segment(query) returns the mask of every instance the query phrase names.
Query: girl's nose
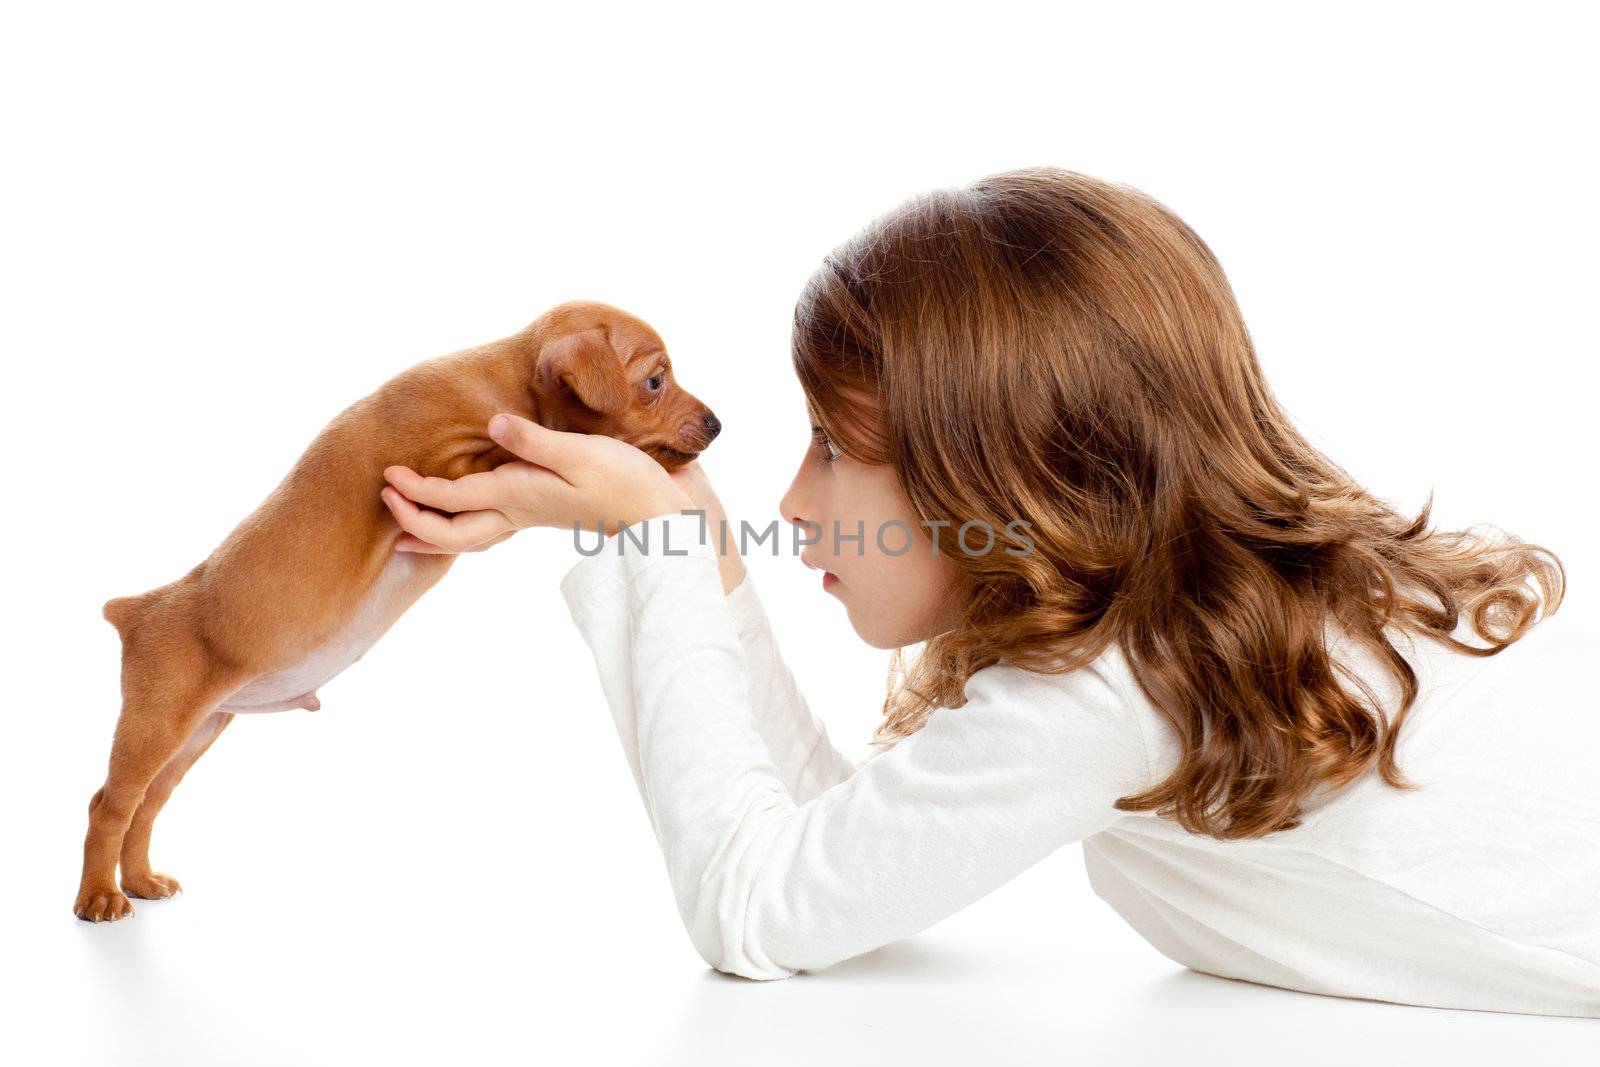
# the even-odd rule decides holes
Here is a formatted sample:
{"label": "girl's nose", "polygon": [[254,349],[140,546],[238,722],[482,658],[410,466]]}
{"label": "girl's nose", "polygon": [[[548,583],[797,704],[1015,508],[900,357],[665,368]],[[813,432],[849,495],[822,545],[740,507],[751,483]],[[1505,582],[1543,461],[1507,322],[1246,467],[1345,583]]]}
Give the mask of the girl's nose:
{"label": "girl's nose", "polygon": [[792,485],[779,502],[779,513],[784,519],[792,524],[799,525],[804,521],[804,509],[799,506],[799,501],[795,489]]}
{"label": "girl's nose", "polygon": [[803,483],[806,477],[806,463],[803,456],[798,469],[778,504],[779,514],[787,521],[798,526],[805,522],[812,510],[810,502],[806,495]]}

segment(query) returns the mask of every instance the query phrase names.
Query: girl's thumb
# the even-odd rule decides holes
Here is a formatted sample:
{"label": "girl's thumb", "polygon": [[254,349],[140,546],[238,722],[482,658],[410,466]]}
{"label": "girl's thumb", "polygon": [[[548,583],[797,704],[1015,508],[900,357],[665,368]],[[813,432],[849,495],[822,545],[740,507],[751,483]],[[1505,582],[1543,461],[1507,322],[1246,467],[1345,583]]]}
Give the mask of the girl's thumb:
{"label": "girl's thumb", "polygon": [[587,435],[553,431],[534,421],[516,414],[498,413],[489,421],[488,430],[490,437],[508,451],[521,458],[548,467],[563,465],[572,450],[568,439],[582,439]]}

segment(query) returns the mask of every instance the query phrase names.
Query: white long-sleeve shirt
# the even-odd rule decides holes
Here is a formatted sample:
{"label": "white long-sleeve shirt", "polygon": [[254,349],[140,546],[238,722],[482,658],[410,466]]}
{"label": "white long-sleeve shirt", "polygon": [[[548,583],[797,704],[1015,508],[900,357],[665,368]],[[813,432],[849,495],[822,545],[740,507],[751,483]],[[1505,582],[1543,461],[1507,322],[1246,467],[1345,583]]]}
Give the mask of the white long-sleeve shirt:
{"label": "white long-sleeve shirt", "polygon": [[[1467,657],[1429,640],[1391,634],[1417,670],[1422,691],[1402,730],[1397,755],[1402,774],[1424,788],[1399,793],[1370,773],[1309,810],[1301,826],[1256,839],[1217,841],[1150,814],[1118,812],[1113,801],[1156,784],[1175,766],[1180,744],[1113,648],[1086,668],[1063,675],[1036,674],[1002,661],[970,676],[964,707],[937,709],[918,732],[856,765],[833,746],[781,657],[750,575],[725,597],[714,546],[696,512],[657,516],[609,537],[564,576],[560,589],[588,646],[694,948],[715,969],[759,980],[819,969],[918,932],[977,900],[1067,843],[1081,841],[1092,888],[1160,952],[1193,970],[1319,993],[1433,1006],[1600,1017],[1600,706],[1585,670],[1594,663],[1595,641],[1555,614],[1497,657]],[[1352,645],[1345,652],[1393,713],[1398,688]]]}

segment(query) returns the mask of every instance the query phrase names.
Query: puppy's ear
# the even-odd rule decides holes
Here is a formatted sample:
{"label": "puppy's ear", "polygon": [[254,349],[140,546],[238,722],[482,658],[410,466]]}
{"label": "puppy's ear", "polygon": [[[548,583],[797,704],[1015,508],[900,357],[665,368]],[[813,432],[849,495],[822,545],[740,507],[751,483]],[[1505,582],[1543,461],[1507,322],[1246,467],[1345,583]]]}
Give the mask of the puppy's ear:
{"label": "puppy's ear", "polygon": [[540,352],[537,373],[545,387],[565,386],[573,392],[585,406],[597,412],[615,414],[627,408],[631,400],[631,390],[618,357],[609,340],[608,331],[602,326],[553,338],[544,344]]}

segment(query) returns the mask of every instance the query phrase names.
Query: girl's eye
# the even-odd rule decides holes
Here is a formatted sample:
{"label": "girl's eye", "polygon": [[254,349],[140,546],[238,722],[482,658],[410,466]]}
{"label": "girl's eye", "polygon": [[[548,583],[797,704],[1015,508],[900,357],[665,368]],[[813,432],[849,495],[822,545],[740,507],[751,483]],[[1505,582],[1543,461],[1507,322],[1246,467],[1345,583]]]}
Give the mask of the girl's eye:
{"label": "girl's eye", "polygon": [[813,440],[825,447],[823,462],[832,463],[843,457],[843,453],[837,450],[820,426],[811,426]]}

